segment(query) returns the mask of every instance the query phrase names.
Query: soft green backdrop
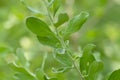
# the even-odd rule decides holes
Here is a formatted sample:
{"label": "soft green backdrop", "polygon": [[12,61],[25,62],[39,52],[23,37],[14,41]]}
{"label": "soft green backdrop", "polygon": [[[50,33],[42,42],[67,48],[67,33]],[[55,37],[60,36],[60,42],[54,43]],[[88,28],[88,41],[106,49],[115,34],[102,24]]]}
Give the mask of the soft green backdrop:
{"label": "soft green backdrop", "polygon": [[[81,12],[82,11],[86,11],[90,13],[90,16],[87,22],[85,23],[80,31],[72,35],[70,40],[71,46],[76,53],[78,52],[80,48],[83,48],[86,44],[91,43],[95,44],[96,46],[95,53],[98,57],[98,59],[100,59],[104,61],[104,69],[101,76],[104,75],[109,75],[112,71],[117,69],[120,68],[120,0],[62,0],[62,5],[59,11],[60,12],[66,12],[69,14],[70,18],[75,15]],[[14,80],[13,77],[14,72],[8,67],[7,63],[14,61],[16,57],[13,55],[16,53],[16,49],[21,47],[24,51],[26,58],[30,61],[31,65],[31,71],[33,71],[38,67],[41,65],[43,54],[47,51],[49,52],[49,56],[47,60],[46,67],[46,72],[50,75],[52,75],[50,70],[52,66],[57,66],[58,64],[53,58],[51,52],[52,49],[46,46],[41,45],[36,38],[34,34],[33,34],[27,29],[25,25],[25,21],[26,17],[31,16],[36,16],[45,19],[44,16],[34,13],[28,10],[20,1],[21,0],[0,0],[0,80]],[[25,0],[25,3],[35,9],[43,13],[45,13],[44,4],[43,6],[42,0]],[[77,80],[74,77],[76,76],[76,72],[74,75],[69,76],[71,73],[64,75],[57,75],[63,80],[63,77],[67,79],[68,80]]]}

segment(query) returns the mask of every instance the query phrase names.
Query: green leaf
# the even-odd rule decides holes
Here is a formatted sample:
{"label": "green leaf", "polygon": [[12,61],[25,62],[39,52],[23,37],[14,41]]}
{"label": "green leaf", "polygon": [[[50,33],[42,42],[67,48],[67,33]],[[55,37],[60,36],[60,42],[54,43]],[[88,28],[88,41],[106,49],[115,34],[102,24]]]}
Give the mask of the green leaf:
{"label": "green leaf", "polygon": [[61,46],[60,42],[59,41],[56,37],[52,36],[48,36],[44,37],[37,36],[38,39],[42,44],[47,45],[52,47],[56,47]]}
{"label": "green leaf", "polygon": [[93,55],[92,56],[92,51],[95,46],[96,45],[90,44],[89,44],[84,48],[82,57],[80,59],[80,69],[83,75],[87,75],[88,73],[89,68],[93,62],[94,60],[95,62],[95,59]]}
{"label": "green leaf", "polygon": [[69,70],[71,67],[62,67],[57,69],[53,68],[52,67],[52,72],[55,73],[63,73]]}
{"label": "green leaf", "polygon": [[64,55],[63,52],[62,54],[60,50],[56,49],[55,52],[54,56],[56,60],[62,64],[67,67],[71,67],[72,65],[72,61],[70,57],[65,50]]}
{"label": "green leaf", "polygon": [[68,36],[73,33],[78,31],[86,21],[89,15],[87,12],[81,12],[80,14],[74,17],[69,21],[68,26],[65,31],[64,35],[67,36]]}
{"label": "green leaf", "polygon": [[49,4],[48,7],[51,7],[53,5],[54,1],[55,0],[48,0]]}
{"label": "green leaf", "polygon": [[45,74],[43,70],[44,69],[39,68],[41,69],[37,69],[36,72],[36,76],[38,79],[39,80],[44,80],[44,74]]}
{"label": "green leaf", "polygon": [[56,78],[51,78],[48,80],[59,80]]}
{"label": "green leaf", "polygon": [[18,48],[16,51],[16,53],[20,63],[23,65],[21,66],[28,67],[29,65],[29,63],[26,59],[24,55],[24,51],[22,49]]}
{"label": "green leaf", "polygon": [[27,5],[24,0],[20,0],[23,5],[30,11],[37,14],[44,15],[46,14],[44,14],[38,10],[32,7]]}
{"label": "green leaf", "polygon": [[54,12],[53,15],[54,13],[54,17],[59,8],[61,3],[61,0],[54,0],[53,5],[53,11]]}
{"label": "green leaf", "polygon": [[41,20],[37,18],[33,17],[29,17],[28,19],[27,17],[26,24],[27,26],[29,30],[30,30],[37,35],[38,40],[43,44],[46,45],[54,47],[58,47],[56,46],[61,45],[59,40],[57,39],[55,35],[50,29],[46,23],[45,23]]}
{"label": "green leaf", "polygon": [[67,13],[63,13],[59,14],[57,23],[55,23],[55,26],[58,27],[69,20],[69,15],[68,17]]}
{"label": "green leaf", "polygon": [[108,80],[120,80],[120,69],[119,70],[115,70],[114,73],[113,71],[109,78]]}
{"label": "green leaf", "polygon": [[20,67],[13,63],[10,63],[8,64],[10,67],[11,68],[17,73],[15,75],[18,80],[36,80],[33,74],[29,72],[29,71],[22,67]]}
{"label": "green leaf", "polygon": [[11,50],[9,48],[4,46],[0,46],[0,54],[3,53],[9,52]]}
{"label": "green leaf", "polygon": [[45,22],[37,18],[33,17],[28,17],[26,20],[26,24],[28,29],[37,35],[43,37],[50,36],[54,36],[54,33],[53,33]]}
{"label": "green leaf", "polygon": [[16,80],[37,80],[35,78],[30,76],[23,73],[17,73],[14,75]]}
{"label": "green leaf", "polygon": [[89,80],[96,80],[96,77],[99,72],[103,69],[103,63],[101,62],[94,61],[89,68],[89,72],[88,76]]}

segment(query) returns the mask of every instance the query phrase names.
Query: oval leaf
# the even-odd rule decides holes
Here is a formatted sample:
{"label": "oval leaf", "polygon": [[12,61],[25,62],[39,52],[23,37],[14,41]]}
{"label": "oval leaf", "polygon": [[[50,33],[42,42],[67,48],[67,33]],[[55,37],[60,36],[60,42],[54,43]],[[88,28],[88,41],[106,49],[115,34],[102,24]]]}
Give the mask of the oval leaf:
{"label": "oval leaf", "polygon": [[68,26],[65,31],[65,34],[63,35],[68,36],[73,33],[79,30],[85,22],[87,19],[89,15],[87,12],[81,12],[81,13],[73,18],[69,21]]}
{"label": "oval leaf", "polygon": [[56,47],[60,46],[60,42],[59,41],[56,37],[52,36],[48,36],[44,37],[37,36],[38,39],[42,44],[47,45],[52,47]]}
{"label": "oval leaf", "polygon": [[29,30],[36,34],[36,35],[44,37],[50,35],[54,35],[52,31],[50,29],[46,23],[39,19],[34,17],[28,17],[26,20],[26,24]]}
{"label": "oval leaf", "polygon": [[95,46],[96,45],[91,44],[87,44],[89,45],[85,46],[85,48],[84,48],[82,57],[80,59],[80,71],[81,71],[83,75],[87,75],[88,73],[89,68],[90,66],[93,62],[94,60],[95,62],[95,59],[93,55],[92,56],[92,51]]}
{"label": "oval leaf", "polygon": [[89,80],[96,80],[97,73],[99,73],[103,68],[103,63],[101,62],[94,61],[90,67],[89,68],[89,72],[88,76]]}
{"label": "oval leaf", "polygon": [[69,20],[69,15],[68,17],[67,13],[62,13],[58,16],[58,20],[56,24],[55,22],[55,26],[58,27]]}
{"label": "oval leaf", "polygon": [[110,75],[110,76],[108,80],[120,80],[120,69],[115,71]]}

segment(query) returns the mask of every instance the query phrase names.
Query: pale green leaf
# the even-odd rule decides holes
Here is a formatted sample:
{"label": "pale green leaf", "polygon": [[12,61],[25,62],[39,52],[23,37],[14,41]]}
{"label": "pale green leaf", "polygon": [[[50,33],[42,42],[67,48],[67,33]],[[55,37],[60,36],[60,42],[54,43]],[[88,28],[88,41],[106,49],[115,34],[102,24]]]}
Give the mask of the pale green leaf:
{"label": "pale green leaf", "polygon": [[24,55],[24,51],[21,49],[19,48],[16,50],[16,54],[18,59],[20,63],[21,64],[23,65],[21,66],[28,67],[29,65],[29,64]]}
{"label": "pale green leaf", "polygon": [[70,67],[72,66],[72,61],[70,57],[66,51],[65,51],[64,55],[63,53],[60,53],[62,52],[56,49],[54,55],[55,59],[59,62],[65,66]]}
{"label": "pale green leaf", "polygon": [[44,72],[42,68],[38,69],[36,71],[36,76],[38,79],[39,80],[44,80]]}
{"label": "pale green leaf", "polygon": [[11,69],[12,69],[17,73],[15,75],[18,80],[36,80],[35,76],[30,72],[24,68],[22,67],[20,67],[13,63],[9,63],[8,65],[9,65]]}
{"label": "pale green leaf", "polygon": [[89,65],[89,69],[88,78],[90,80],[96,80],[97,75],[103,68],[103,63],[101,62],[94,61],[91,65],[90,67]]}
{"label": "pale green leaf", "polygon": [[69,21],[68,26],[65,31],[64,35],[67,36],[68,36],[73,33],[78,31],[78,29],[79,31],[82,26],[86,21],[89,15],[87,12],[81,12],[80,14],[74,17]]}

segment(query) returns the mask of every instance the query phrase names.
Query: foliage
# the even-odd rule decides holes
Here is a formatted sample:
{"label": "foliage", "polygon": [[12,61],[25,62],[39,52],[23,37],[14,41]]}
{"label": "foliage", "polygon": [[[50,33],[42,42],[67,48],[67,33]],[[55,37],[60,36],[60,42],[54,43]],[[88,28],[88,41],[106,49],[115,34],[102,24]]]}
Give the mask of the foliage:
{"label": "foliage", "polygon": [[[14,1],[10,0],[10,5],[7,4],[8,2],[1,0],[0,5],[1,15],[0,33],[1,38],[0,39],[0,60],[5,60],[0,62],[0,69],[3,70],[0,74],[1,78],[0,79],[3,80],[9,79],[10,80],[119,80],[119,70],[114,70],[120,68],[116,66],[115,61],[119,62],[119,58],[117,53],[119,53],[119,34],[119,21],[118,17],[119,11],[119,5],[117,1],[100,0],[96,1],[94,0],[90,2],[89,0],[75,0],[73,3],[72,0],[41,0],[37,1],[27,0],[20,0],[21,2]],[[7,15],[6,9],[4,9],[4,6],[11,8],[10,19]],[[116,2],[118,5],[111,7]],[[113,15],[112,11],[116,12],[116,15]],[[23,21],[26,18],[25,22],[26,28]],[[14,2],[18,2],[13,6]],[[111,75],[107,75],[112,71]],[[9,64],[7,66],[5,61]],[[91,42],[93,44],[87,44]],[[9,19],[7,23],[7,18]],[[8,73],[11,75],[6,75]],[[91,27],[96,26],[93,28]],[[66,8],[66,13],[65,11]]]}

